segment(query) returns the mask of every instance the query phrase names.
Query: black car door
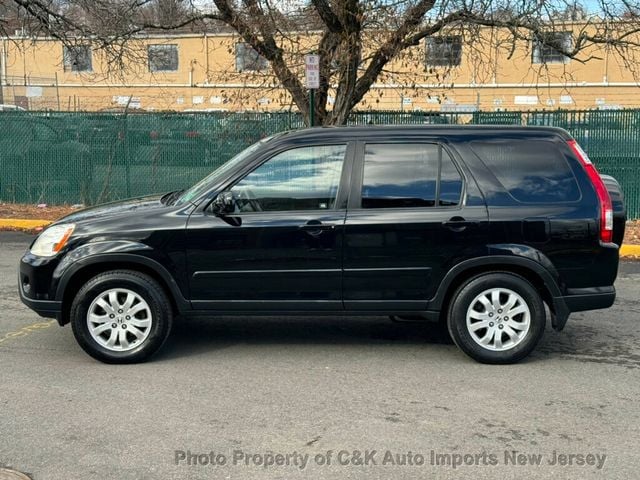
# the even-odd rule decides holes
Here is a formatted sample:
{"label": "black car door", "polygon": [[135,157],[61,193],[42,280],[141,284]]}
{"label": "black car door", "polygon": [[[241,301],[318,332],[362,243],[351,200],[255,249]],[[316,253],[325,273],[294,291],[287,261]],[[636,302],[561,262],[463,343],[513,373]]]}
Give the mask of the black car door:
{"label": "black car door", "polygon": [[486,254],[488,212],[475,184],[461,162],[454,160],[452,150],[435,141],[371,140],[359,144],[353,170],[353,183],[345,227],[344,272],[344,301],[346,310],[395,311],[425,311],[429,299],[433,297],[442,278],[455,263],[467,257]]}
{"label": "black car door", "polygon": [[187,248],[191,295],[194,308],[232,311],[291,311],[342,310],[342,248],[348,191],[347,169],[343,168],[354,147],[344,143],[289,147],[272,155],[248,174],[223,191],[233,194],[236,211],[222,217],[206,211],[201,215],[192,215],[188,227],[188,244]]}

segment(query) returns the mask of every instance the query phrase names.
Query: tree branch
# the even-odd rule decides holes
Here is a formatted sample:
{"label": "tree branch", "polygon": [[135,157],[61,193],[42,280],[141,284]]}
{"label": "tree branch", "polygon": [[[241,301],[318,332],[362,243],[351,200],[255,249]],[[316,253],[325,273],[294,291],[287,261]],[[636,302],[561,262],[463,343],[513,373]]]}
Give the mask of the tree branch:
{"label": "tree branch", "polygon": [[[283,57],[283,52],[277,45],[272,35],[262,26],[263,41],[242,18],[239,13],[231,5],[228,0],[214,0],[223,21],[235,29],[244,40],[261,55],[269,61],[276,76],[293,97],[295,102],[302,112],[308,111],[307,102],[307,95],[300,81],[287,66]],[[264,23],[264,14],[260,13],[262,16],[258,23]]]}

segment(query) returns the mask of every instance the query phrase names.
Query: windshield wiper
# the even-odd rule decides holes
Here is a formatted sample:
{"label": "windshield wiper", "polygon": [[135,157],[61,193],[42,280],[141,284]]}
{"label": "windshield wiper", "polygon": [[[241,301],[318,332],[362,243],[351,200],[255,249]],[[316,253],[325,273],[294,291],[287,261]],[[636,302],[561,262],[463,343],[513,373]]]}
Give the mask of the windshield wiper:
{"label": "windshield wiper", "polygon": [[175,192],[168,192],[161,196],[160,201],[162,204],[166,204],[166,199],[174,193]]}
{"label": "windshield wiper", "polygon": [[170,192],[161,197],[160,202],[166,205],[172,205],[179,196],[183,193],[185,189],[180,189],[182,190],[178,190],[171,192]]}

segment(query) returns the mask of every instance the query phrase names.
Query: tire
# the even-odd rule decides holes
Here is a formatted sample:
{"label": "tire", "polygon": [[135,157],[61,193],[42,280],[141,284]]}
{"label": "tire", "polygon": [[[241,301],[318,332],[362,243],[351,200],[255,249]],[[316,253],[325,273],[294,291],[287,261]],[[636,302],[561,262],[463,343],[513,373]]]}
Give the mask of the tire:
{"label": "tire", "polygon": [[539,342],[544,332],[546,321],[546,315],[543,301],[539,293],[527,280],[516,274],[504,272],[494,272],[476,276],[464,282],[454,293],[449,306],[447,323],[450,335],[458,347],[470,357],[482,363],[497,364],[508,364],[520,361],[532,352]]}
{"label": "tire", "polygon": [[71,323],[75,338],[84,351],[94,358],[103,362],[114,364],[136,363],[145,361],[160,349],[170,334],[173,322],[173,313],[171,304],[163,288],[152,278],[139,272],[126,270],[114,270],[97,275],[87,282],[80,290],[74,299],[70,311]]}

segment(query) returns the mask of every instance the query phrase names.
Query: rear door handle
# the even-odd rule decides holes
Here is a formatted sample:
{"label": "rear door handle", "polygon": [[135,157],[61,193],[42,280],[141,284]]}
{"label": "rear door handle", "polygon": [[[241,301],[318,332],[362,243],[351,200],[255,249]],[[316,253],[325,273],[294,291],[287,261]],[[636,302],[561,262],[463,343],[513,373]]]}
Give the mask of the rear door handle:
{"label": "rear door handle", "polygon": [[447,221],[443,222],[442,221],[442,225],[452,231],[456,232],[460,232],[464,231],[467,227],[472,226],[477,224],[477,222],[465,220],[463,217],[458,216],[454,216]]}
{"label": "rear door handle", "polygon": [[334,224],[324,224],[317,220],[312,220],[304,224],[299,226],[299,229],[304,231],[312,236],[316,236],[321,235],[325,231],[332,230],[336,229]]}

